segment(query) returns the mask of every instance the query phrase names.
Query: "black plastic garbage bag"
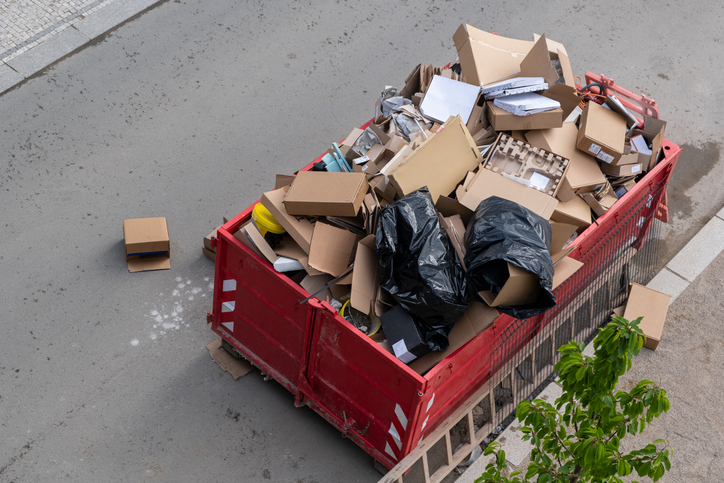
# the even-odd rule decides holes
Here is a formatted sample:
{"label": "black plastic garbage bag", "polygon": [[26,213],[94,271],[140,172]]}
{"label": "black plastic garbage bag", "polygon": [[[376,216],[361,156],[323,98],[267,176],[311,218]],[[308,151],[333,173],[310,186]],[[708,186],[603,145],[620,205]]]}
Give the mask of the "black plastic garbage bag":
{"label": "black plastic garbage bag", "polygon": [[529,278],[529,290],[527,300],[521,305],[499,305],[494,308],[517,319],[526,319],[544,312],[555,305],[555,298],[552,292],[552,283],[554,272],[552,260],[549,252],[552,235],[550,224],[547,220],[515,202],[493,196],[480,202],[468,226],[465,237],[466,251],[464,262],[467,269],[467,278],[470,289],[475,292],[487,291],[491,296],[497,296],[508,279],[508,268],[507,263],[531,272],[539,279],[537,284]]}
{"label": "black plastic garbage bag", "polygon": [[381,209],[376,235],[376,247],[382,269],[381,286],[410,313],[420,329],[429,347],[433,350],[445,350],[449,343],[447,337],[453,325],[467,309],[468,303],[467,286],[462,266],[447,234],[440,224],[437,212],[426,186]]}

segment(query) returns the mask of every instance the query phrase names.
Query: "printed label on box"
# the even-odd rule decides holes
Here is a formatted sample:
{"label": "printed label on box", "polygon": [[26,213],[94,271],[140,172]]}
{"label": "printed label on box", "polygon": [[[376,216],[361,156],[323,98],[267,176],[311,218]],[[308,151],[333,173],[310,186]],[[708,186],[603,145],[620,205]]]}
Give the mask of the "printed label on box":
{"label": "printed label on box", "polygon": [[417,358],[416,356],[408,351],[404,340],[400,340],[391,346],[396,357],[404,363],[407,364]]}
{"label": "printed label on box", "polygon": [[598,155],[602,147],[594,143],[592,143],[588,150],[590,152],[594,155]]}
{"label": "printed label on box", "polygon": [[641,166],[637,165],[633,167],[632,167],[631,171],[632,173],[636,173],[640,171],[641,170]]}
{"label": "printed label on box", "polygon": [[609,164],[614,160],[614,157],[602,151],[597,154],[596,158],[600,160]]}
{"label": "printed label on box", "polygon": [[354,162],[357,164],[362,164],[367,162],[370,161],[370,158],[366,155],[360,157],[355,159]]}

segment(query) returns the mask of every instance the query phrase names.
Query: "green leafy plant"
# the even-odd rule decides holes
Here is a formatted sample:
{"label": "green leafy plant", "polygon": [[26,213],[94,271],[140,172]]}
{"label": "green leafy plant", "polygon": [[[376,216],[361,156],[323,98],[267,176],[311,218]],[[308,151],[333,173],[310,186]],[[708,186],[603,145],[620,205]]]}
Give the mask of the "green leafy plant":
{"label": "green leafy plant", "polygon": [[669,456],[674,452],[665,440],[657,440],[637,450],[626,453],[621,452],[621,441],[627,434],[634,435],[642,431],[652,420],[670,409],[665,390],[648,380],[643,380],[628,392],[616,389],[619,378],[631,369],[633,359],[643,347],[644,335],[638,326],[642,318],[631,321],[614,315],[611,321],[601,329],[593,341],[594,357],[583,356],[584,343],[571,342],[560,347],[561,358],[555,367],[564,393],[553,405],[542,400],[522,401],[517,408],[516,417],[522,424],[523,439],[532,442],[531,461],[526,472],[516,471],[504,476],[508,471],[504,452],[495,441],[485,449],[485,455],[496,454],[494,459],[475,483],[554,482],[566,483],[587,482],[623,482],[621,478],[636,472],[639,476],[659,480],[670,468]]}

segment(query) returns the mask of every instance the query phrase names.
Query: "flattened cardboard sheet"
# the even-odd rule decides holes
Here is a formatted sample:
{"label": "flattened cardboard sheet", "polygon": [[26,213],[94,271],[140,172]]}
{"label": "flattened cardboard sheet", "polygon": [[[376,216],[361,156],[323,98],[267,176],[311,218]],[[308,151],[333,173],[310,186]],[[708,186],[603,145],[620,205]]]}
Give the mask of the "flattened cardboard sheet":
{"label": "flattened cardboard sheet", "polygon": [[254,370],[254,366],[245,360],[235,358],[227,351],[222,347],[222,339],[220,337],[206,345],[206,347],[215,363],[223,370],[227,372],[236,380]]}

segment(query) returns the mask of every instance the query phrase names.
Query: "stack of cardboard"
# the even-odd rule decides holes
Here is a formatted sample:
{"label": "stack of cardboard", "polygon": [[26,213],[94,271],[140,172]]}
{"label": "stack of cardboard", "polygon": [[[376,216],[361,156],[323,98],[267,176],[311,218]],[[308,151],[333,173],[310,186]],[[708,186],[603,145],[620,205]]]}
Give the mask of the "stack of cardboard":
{"label": "stack of cardboard", "polygon": [[[618,200],[659,158],[666,123],[645,117],[642,127],[617,103],[605,107],[580,95],[576,86],[564,46],[543,36],[527,41],[504,38],[462,24],[453,37],[460,63],[444,70],[418,64],[400,91],[388,86],[377,101],[373,121],[362,129],[355,129],[331,153],[342,154],[346,172],[301,171],[295,176],[278,176],[275,189],[264,193],[260,200],[286,232],[277,246],[270,247],[251,220],[233,236],[276,267],[281,258],[297,262],[286,274],[312,294],[339,305],[348,300],[352,309],[376,319],[395,307],[392,298],[379,288],[379,263],[374,245],[379,209],[423,187],[427,187],[461,263],[464,255],[466,225],[480,201],[495,195],[521,204],[551,222],[554,237],[550,250],[555,269],[554,286],[561,284],[583,265],[569,257],[576,237]],[[508,267],[508,281],[499,294],[479,293],[485,303],[472,301],[469,310],[453,327],[447,351],[411,357],[404,360],[421,373],[489,327],[499,315],[494,306],[528,300],[534,287],[527,272],[512,265]],[[560,103],[560,108],[520,117],[498,108],[480,94],[481,87],[516,77],[543,78],[548,87],[541,94]],[[377,333],[378,342],[387,349],[396,343]]]}

